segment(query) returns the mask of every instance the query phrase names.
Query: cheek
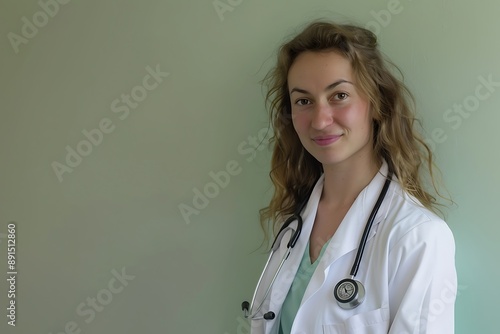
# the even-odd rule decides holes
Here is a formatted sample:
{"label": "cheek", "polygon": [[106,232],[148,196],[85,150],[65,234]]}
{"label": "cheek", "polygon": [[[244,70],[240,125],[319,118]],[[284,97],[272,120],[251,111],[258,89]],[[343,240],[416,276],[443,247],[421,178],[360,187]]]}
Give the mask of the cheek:
{"label": "cheek", "polygon": [[307,114],[303,113],[292,113],[292,119],[293,125],[295,130],[299,135],[303,133],[308,130],[309,124],[309,120]]}
{"label": "cheek", "polygon": [[367,140],[369,140],[373,138],[373,134],[374,126],[373,119],[369,113],[368,115],[361,120],[362,128],[361,132]]}
{"label": "cheek", "polygon": [[339,122],[343,122],[345,124],[349,124],[350,126],[358,128],[359,130],[368,131],[372,126],[372,118],[370,110],[365,104],[360,106],[352,106],[347,112],[339,114]]}

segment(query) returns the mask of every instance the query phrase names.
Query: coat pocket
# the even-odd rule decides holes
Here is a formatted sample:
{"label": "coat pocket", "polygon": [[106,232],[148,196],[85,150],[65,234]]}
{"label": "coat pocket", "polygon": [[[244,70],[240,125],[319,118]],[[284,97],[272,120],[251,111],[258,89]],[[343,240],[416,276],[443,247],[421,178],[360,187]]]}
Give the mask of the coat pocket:
{"label": "coat pocket", "polygon": [[323,334],[387,334],[389,330],[390,313],[388,308],[382,308],[363,313],[357,314],[345,320],[344,323],[339,324],[323,325]]}

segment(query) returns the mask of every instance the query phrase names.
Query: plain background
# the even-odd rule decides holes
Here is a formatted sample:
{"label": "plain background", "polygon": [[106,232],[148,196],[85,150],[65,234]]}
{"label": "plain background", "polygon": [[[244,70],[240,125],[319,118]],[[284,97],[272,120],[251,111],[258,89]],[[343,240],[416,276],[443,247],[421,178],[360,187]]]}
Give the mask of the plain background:
{"label": "plain background", "polygon": [[[217,13],[213,0],[73,1],[55,7],[53,1],[25,1],[3,0],[0,5],[0,113],[0,269],[6,273],[6,224],[16,221],[18,242],[17,327],[6,325],[7,280],[0,279],[0,333],[22,333],[78,333],[248,333],[240,312],[240,301],[250,298],[265,258],[257,213],[272,195],[268,177],[270,151],[264,138],[267,120],[260,81],[273,63],[277,46],[312,19],[325,18],[368,26],[378,34],[381,49],[402,69],[407,84],[415,95],[420,118],[432,143],[449,192],[456,204],[447,211],[447,220],[456,237],[456,261],[460,284],[456,307],[456,333],[496,333],[499,268],[498,222],[500,91],[499,1],[489,0],[473,1],[389,0],[362,1],[222,0],[225,12]],[[109,119],[114,129],[89,149],[83,132],[98,128],[102,119]],[[68,148],[84,152],[81,162],[58,179],[53,163],[65,164]],[[157,87],[149,91],[142,88],[148,67],[169,73]],[[8,36],[22,36],[23,26],[37,19],[39,27],[21,44],[14,47]],[[139,102],[125,115],[122,95],[133,93]],[[235,174],[215,185],[212,175],[229,167]],[[133,276],[119,292],[113,271]],[[43,3],[51,4],[51,16],[41,13]],[[187,220],[179,208],[194,207]],[[96,298],[99,311],[93,311],[87,302]],[[200,199],[196,191],[207,191],[212,198]],[[497,83],[486,88],[480,78]],[[439,312],[439,300],[433,312]]]}

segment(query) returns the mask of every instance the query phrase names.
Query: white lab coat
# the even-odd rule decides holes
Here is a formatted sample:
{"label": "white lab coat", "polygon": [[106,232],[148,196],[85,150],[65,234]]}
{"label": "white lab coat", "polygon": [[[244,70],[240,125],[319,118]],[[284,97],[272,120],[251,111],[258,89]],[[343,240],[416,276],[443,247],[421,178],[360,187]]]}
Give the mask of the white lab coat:
{"label": "white lab coat", "polygon": [[[377,334],[381,333],[402,334],[445,334],[454,333],[454,306],[457,289],[457,279],[455,267],[455,247],[453,235],[445,222],[402,191],[394,176],[385,198],[374,221],[356,279],[365,285],[366,294],[364,302],[355,309],[345,310],[339,307],[333,295],[333,289],[339,281],[349,276],[364,227],[383,186],[388,165],[384,162],[380,171],[365,189],[360,193],[329,243],[307,287],[292,328],[292,333],[324,334]],[[302,258],[311,232],[323,186],[323,175],[318,181],[302,214],[304,223],[302,232],[295,247],[286,261],[260,314],[272,311],[277,315],[274,320],[251,320],[251,334],[278,334],[281,306],[286,296]],[[256,300],[261,302],[263,293],[268,286],[284,253],[289,237],[285,235],[279,249],[274,254],[262,279],[262,289],[257,292]]]}

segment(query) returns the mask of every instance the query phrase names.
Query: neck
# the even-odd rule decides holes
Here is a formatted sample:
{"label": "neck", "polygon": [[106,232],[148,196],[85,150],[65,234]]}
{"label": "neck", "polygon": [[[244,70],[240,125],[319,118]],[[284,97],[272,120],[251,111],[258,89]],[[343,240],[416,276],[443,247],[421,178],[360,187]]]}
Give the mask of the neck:
{"label": "neck", "polygon": [[330,206],[330,205],[335,207],[342,206],[350,207],[362,190],[369,184],[380,168],[380,164],[374,159],[369,159],[366,161],[355,163],[344,163],[332,166],[323,166],[325,178],[324,179],[324,186],[321,198],[321,201]]}

